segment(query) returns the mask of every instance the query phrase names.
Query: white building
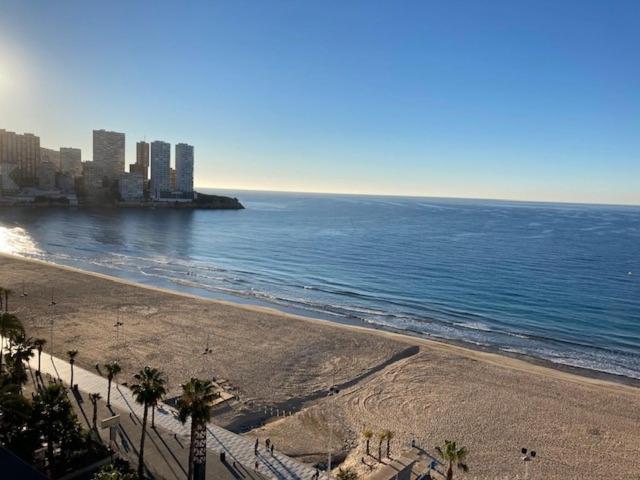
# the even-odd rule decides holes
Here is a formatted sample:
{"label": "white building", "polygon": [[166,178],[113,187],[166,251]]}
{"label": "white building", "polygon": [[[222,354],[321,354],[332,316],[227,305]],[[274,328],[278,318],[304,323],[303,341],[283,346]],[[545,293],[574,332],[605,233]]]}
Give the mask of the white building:
{"label": "white building", "polygon": [[182,193],[191,195],[193,192],[194,164],[194,147],[191,145],[180,143],[175,145],[176,184],[176,190]]}
{"label": "white building", "polygon": [[123,201],[142,201],[144,198],[144,179],[142,174],[138,173],[121,173],[119,179],[118,184],[120,196]]}
{"label": "white building", "polygon": [[125,134],[123,133],[101,130],[93,130],[93,159],[94,165],[102,170],[105,176],[111,180],[117,180],[121,173],[125,172]]}
{"label": "white building", "polygon": [[151,173],[150,180],[150,192],[151,196],[154,200],[158,200],[164,196],[168,196],[171,192],[170,168],[170,144],[162,141],[155,141],[151,143],[150,152]]}

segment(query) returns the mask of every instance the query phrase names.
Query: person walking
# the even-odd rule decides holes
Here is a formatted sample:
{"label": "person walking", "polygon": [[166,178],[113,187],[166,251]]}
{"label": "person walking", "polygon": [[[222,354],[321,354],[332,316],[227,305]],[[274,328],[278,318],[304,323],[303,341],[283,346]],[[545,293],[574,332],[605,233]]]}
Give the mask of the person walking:
{"label": "person walking", "polygon": [[271,443],[270,450],[271,456],[275,455],[274,454],[274,445],[275,444]]}
{"label": "person walking", "polygon": [[257,437],[254,446],[254,455],[258,455],[259,440]]}

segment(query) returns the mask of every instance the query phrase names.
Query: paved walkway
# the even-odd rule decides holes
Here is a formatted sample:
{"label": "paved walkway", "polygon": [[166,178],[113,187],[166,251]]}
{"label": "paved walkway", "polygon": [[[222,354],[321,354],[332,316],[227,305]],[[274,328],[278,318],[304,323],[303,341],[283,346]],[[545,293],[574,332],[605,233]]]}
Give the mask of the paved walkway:
{"label": "paved walkway", "polygon": [[[255,461],[259,462],[259,472],[263,475],[280,480],[312,480],[316,470],[275,451],[272,457],[261,444],[257,457],[254,453],[254,441],[233,433],[209,422],[208,431],[207,447],[216,453],[225,452],[228,462],[236,462],[253,469]],[[107,378],[74,365],[74,383],[78,384],[79,391],[88,393],[100,393],[103,398],[107,398],[108,383]],[[161,403],[156,411],[155,424],[171,432],[190,438],[190,421],[183,425],[176,417],[176,412],[172,407]],[[114,383],[111,392],[111,402],[113,406],[122,409],[142,418],[143,412],[143,407],[135,402],[129,389]],[[70,380],[70,365],[65,361],[42,352],[41,368],[43,376],[47,374],[59,379],[68,384]],[[31,368],[35,371],[37,367],[37,354],[30,361]],[[327,479],[331,478],[325,474],[320,478]]]}

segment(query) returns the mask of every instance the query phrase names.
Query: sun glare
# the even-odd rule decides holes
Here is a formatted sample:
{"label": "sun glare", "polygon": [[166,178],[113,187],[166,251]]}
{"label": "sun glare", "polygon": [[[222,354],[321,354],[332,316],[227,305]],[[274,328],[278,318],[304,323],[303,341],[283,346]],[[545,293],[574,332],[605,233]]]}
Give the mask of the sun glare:
{"label": "sun glare", "polygon": [[0,253],[18,255],[31,255],[39,253],[40,251],[34,241],[24,229],[17,227],[12,228],[0,226]]}

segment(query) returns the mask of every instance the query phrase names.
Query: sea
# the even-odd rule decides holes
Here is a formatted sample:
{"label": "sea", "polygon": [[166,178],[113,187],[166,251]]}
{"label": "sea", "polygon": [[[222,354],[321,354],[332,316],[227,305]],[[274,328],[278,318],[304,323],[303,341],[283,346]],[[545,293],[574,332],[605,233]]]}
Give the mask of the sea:
{"label": "sea", "polygon": [[640,379],[640,207],[516,202],[505,201],[233,191],[207,191],[237,196],[246,207],[245,211],[21,208],[0,209],[0,252],[106,274],[139,283],[207,297],[275,307],[285,311],[341,322],[387,329],[545,360],[556,364]]}

